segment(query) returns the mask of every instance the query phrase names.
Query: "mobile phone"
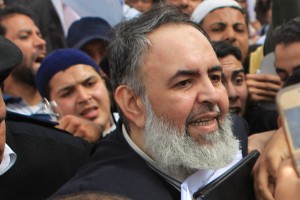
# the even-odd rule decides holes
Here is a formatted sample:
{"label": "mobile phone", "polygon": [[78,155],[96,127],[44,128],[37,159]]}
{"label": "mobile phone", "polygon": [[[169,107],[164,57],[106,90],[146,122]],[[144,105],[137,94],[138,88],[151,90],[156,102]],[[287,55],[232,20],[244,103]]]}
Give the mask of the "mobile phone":
{"label": "mobile phone", "polygon": [[300,84],[296,84],[291,86],[284,88],[277,93],[276,100],[277,107],[281,117],[289,147],[293,162],[296,172],[300,178]]}

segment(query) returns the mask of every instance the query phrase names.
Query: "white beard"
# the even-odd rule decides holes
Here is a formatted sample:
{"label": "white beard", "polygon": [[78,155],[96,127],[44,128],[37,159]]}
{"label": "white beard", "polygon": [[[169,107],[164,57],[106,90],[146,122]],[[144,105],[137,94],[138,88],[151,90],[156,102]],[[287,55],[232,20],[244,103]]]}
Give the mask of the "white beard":
{"label": "white beard", "polygon": [[[219,130],[208,134],[203,134],[200,138],[210,145],[200,145],[194,140],[187,131],[186,127],[180,130],[174,124],[170,123],[165,119],[156,115],[152,109],[151,104],[146,96],[144,103],[147,111],[147,117],[144,132],[144,137],[145,147],[150,156],[157,162],[158,167],[170,174],[168,175],[179,177],[184,179],[199,169],[219,169],[228,166],[233,160],[239,148],[239,140],[237,140],[233,134],[231,125],[232,123],[229,114],[219,125]],[[214,106],[216,110],[218,110],[217,106]]]}

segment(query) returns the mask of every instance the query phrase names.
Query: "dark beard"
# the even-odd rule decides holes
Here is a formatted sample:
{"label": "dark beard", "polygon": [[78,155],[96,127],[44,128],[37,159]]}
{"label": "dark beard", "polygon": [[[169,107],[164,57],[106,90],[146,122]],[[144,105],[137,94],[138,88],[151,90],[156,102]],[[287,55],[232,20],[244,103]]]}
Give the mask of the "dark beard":
{"label": "dark beard", "polygon": [[28,68],[28,67],[21,64],[22,65],[19,65],[11,72],[11,76],[17,81],[25,84],[30,86],[34,88],[36,88],[36,85],[34,80],[35,76],[35,74],[32,68]]}

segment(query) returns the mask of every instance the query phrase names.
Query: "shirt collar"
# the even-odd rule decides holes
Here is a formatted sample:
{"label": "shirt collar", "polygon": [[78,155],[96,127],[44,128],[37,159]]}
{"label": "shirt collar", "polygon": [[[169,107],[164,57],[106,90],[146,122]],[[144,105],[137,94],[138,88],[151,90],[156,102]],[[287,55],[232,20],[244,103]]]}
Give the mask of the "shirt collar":
{"label": "shirt collar", "polygon": [[0,175],[4,174],[4,173],[12,167],[16,160],[16,155],[6,143],[5,146],[2,162],[0,164]]}

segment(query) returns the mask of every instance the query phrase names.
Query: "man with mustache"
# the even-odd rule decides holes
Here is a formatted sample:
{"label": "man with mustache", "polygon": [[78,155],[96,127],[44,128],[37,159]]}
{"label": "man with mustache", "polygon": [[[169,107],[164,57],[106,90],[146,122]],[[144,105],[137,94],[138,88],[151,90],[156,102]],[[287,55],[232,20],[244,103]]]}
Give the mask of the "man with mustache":
{"label": "man with mustache", "polygon": [[[108,52],[109,59],[112,69],[112,81],[114,92],[114,96],[121,113],[121,119],[116,130],[95,145],[95,151],[87,163],[79,170],[77,174],[58,191],[54,196],[82,191],[100,191],[122,195],[134,199],[180,199],[181,195],[189,196],[196,190],[225,171],[234,163],[242,157],[239,147],[239,141],[232,132],[232,122],[228,112],[228,98],[226,90],[221,81],[222,69],[214,52],[205,32],[196,24],[190,21],[187,15],[180,12],[177,7],[161,4],[139,17],[120,24],[116,31],[115,38],[111,41]],[[186,188],[181,185],[191,175],[200,180]],[[243,125],[235,128],[236,134],[244,134]]]}
{"label": "man with mustache", "polygon": [[[32,19],[32,15],[27,10],[16,7],[8,7],[0,10],[0,19],[1,35],[10,40],[20,48],[23,54],[23,59],[21,63],[14,68],[9,76],[4,82],[4,94],[9,95],[4,98],[8,110],[22,114],[35,116],[41,114],[46,114],[42,110],[42,99],[37,89],[34,81],[34,77],[42,59],[43,59],[46,53],[46,43],[41,34],[40,31]],[[49,117],[47,114],[45,117]]]}

